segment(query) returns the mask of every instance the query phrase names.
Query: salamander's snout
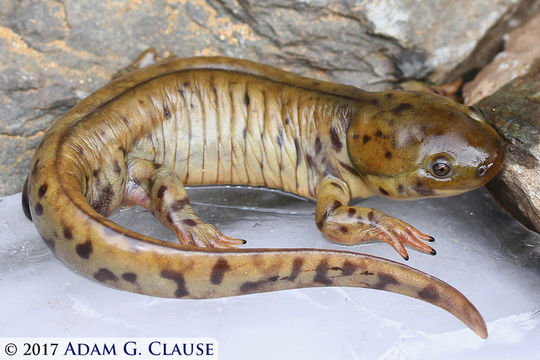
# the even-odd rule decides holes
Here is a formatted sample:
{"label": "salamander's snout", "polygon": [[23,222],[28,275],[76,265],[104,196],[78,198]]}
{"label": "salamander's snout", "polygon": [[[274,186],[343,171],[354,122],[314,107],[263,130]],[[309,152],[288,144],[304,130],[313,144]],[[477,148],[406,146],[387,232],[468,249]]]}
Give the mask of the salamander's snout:
{"label": "salamander's snout", "polygon": [[477,124],[480,129],[477,136],[483,140],[479,142],[478,149],[479,157],[477,161],[476,172],[476,176],[481,183],[484,184],[491,180],[503,167],[504,153],[503,140],[494,129],[487,122],[486,115],[482,109],[474,106],[470,106],[468,115],[480,123]]}

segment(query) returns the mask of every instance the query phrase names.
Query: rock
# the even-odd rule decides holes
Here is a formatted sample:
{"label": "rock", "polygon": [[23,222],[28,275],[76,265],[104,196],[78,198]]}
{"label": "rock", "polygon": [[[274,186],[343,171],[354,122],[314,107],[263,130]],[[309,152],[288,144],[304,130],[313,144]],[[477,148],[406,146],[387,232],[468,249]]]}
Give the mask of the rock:
{"label": "rock", "polygon": [[182,56],[219,54],[252,59],[305,75],[354,85],[370,90],[381,90],[395,82],[410,78],[427,78],[436,81],[450,80],[487,61],[508,29],[521,23],[525,13],[539,8],[540,0],[441,0],[428,7],[414,0],[374,0],[250,1],[246,0],[146,1],[119,0],[115,2],[38,0],[0,0],[0,149],[0,195],[20,191],[33,151],[48,125],[79,100],[106,83],[112,74],[128,64],[145,49],[154,46],[162,54],[167,50]]}
{"label": "rock", "polygon": [[535,59],[540,58],[540,14],[538,14],[527,21],[527,23],[510,33],[507,39],[504,51],[498,54],[494,60],[487,66],[480,71],[472,82],[466,84],[463,89],[464,100],[467,105],[473,104],[492,94],[502,86],[508,83],[515,78],[526,74]]}
{"label": "rock", "polygon": [[[506,148],[505,163],[502,172],[486,186],[493,195],[496,201],[500,204],[514,217],[528,228],[540,233],[540,56],[528,68],[527,73],[513,80],[488,97],[480,101],[477,105],[487,113],[492,124],[506,141]],[[540,33],[536,33],[536,44],[540,40],[538,36]]]}

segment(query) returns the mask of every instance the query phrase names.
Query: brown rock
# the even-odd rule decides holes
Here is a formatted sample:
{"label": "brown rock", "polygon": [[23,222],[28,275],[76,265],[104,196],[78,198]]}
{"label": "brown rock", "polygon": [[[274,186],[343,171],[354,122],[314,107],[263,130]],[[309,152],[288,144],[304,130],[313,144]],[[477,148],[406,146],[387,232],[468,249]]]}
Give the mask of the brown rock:
{"label": "brown rock", "polygon": [[526,74],[534,60],[540,57],[540,13],[530,19],[526,24],[513,31],[507,38],[504,51],[498,54],[493,62],[480,71],[473,81],[465,85],[463,89],[463,93],[466,105],[473,104],[492,94],[502,86],[508,83],[515,78]]}

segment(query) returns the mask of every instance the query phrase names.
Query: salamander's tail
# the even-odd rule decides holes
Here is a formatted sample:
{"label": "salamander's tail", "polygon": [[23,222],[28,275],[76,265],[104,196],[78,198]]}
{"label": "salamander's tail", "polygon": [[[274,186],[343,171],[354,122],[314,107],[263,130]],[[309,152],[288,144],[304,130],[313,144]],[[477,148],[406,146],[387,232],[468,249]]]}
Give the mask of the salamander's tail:
{"label": "salamander's tail", "polygon": [[[325,286],[364,287],[399,293],[425,301],[442,308],[454,315],[484,339],[488,336],[486,324],[478,311],[466,297],[453,287],[434,277],[408,266],[388,260],[363,254],[322,250],[294,249],[269,251],[255,255],[249,252],[238,252],[234,254],[223,253],[210,267],[210,293],[205,295],[211,297],[245,294],[296,288]],[[245,274],[246,264],[253,266],[258,261],[259,274]],[[225,293],[212,287],[213,279],[220,279]]]}
{"label": "salamander's tail", "polygon": [[95,212],[80,192],[72,191],[68,195],[54,184],[54,178],[48,177],[48,193],[55,196],[39,198],[39,190],[30,189],[30,210],[40,210],[34,213],[39,233],[59,258],[82,274],[115,288],[154,296],[184,298],[214,298],[299,288],[332,286],[373,288],[407,295],[430,303],[447,310],[463,322],[482,338],[487,338],[486,325],[476,308],[459,291],[438,279],[403,264],[359,253],[313,249],[214,249],[185,246],[167,242],[136,233],[118,225]]}

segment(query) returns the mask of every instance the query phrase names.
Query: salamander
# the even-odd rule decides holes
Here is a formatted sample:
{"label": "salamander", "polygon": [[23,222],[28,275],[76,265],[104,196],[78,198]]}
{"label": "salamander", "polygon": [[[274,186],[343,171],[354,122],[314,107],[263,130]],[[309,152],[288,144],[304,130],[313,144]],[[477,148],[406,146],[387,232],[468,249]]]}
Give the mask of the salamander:
{"label": "salamander", "polygon": [[[481,111],[428,92],[402,91],[367,92],[354,87],[302,77],[251,61],[221,57],[169,58],[143,66],[152,51],[138,58],[128,71],[80,102],[51,126],[36,151],[21,199],[27,216],[33,221],[41,237],[57,257],[83,275],[116,288],[152,296],[186,298],[214,298],[305,287],[328,286],[367,287],[404,294],[434,304],[452,313],[482,338],[488,337],[485,322],[475,307],[459,291],[440,280],[397,262],[353,252],[315,249],[241,249],[244,240],[225,236],[215,226],[202,222],[192,208],[183,185],[232,184],[280,189],[316,201],[315,223],[325,237],[337,243],[350,245],[373,240],[385,241],[408,259],[404,244],[433,255],[435,251],[426,243],[434,239],[404,222],[375,209],[348,205],[354,199],[376,195],[396,199],[414,199],[454,195],[482,186],[500,170],[503,156],[498,135],[485,121]],[[178,236],[178,244],[149,237],[122,227],[106,218],[118,208],[136,204],[143,206]]]}

